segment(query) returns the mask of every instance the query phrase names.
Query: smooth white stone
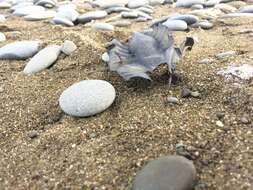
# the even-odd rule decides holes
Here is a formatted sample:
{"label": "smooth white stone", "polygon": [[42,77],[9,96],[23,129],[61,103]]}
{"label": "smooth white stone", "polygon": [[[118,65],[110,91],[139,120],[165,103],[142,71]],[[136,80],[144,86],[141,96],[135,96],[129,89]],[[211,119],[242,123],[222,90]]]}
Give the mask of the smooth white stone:
{"label": "smooth white stone", "polygon": [[26,59],[33,56],[34,54],[38,52],[41,41],[19,41],[18,42],[14,42],[6,45],[0,48],[0,59],[18,59],[16,60]]}
{"label": "smooth white stone", "polygon": [[27,75],[30,75],[41,71],[47,68],[55,62],[60,54],[61,46],[56,45],[52,45],[45,48],[38,52],[27,64],[24,69],[23,73]]}
{"label": "smooth white stone", "polygon": [[59,104],[62,110],[67,114],[72,116],[81,117],[85,117],[94,115],[102,112],[111,106],[111,105],[114,101],[116,94],[114,87],[109,83],[105,81],[101,80],[85,80],[74,84],[65,90],[61,95],[59,99]]}
{"label": "smooth white stone", "polygon": [[31,14],[35,14],[39,12],[44,12],[45,10],[45,8],[41,6],[25,6],[23,7],[17,8],[13,13],[13,15],[18,16],[25,16]]}
{"label": "smooth white stone", "polygon": [[186,22],[181,20],[167,20],[167,21],[162,24],[162,25],[166,26],[169,30],[174,31],[185,31],[187,28],[188,27]]}
{"label": "smooth white stone", "polygon": [[53,24],[60,25],[68,26],[69,27],[74,26],[73,22],[65,18],[59,17],[54,17],[52,21]]}
{"label": "smooth white stone", "polygon": [[98,6],[103,9],[104,9],[108,8],[113,7],[123,6],[123,8],[126,4],[127,6],[128,0],[97,0],[92,3]]}
{"label": "smooth white stone", "polygon": [[53,18],[55,16],[56,12],[52,10],[47,10],[49,11],[40,12],[32,14],[26,15],[24,18],[25,20],[30,21],[37,21],[46,19]]}
{"label": "smooth white stone", "polygon": [[63,44],[61,48],[61,50],[64,54],[69,55],[74,52],[77,48],[77,47],[74,43],[74,42],[67,40],[63,43]]}
{"label": "smooth white stone", "polygon": [[128,3],[128,7],[131,8],[136,8],[149,4],[149,0],[129,0]]}

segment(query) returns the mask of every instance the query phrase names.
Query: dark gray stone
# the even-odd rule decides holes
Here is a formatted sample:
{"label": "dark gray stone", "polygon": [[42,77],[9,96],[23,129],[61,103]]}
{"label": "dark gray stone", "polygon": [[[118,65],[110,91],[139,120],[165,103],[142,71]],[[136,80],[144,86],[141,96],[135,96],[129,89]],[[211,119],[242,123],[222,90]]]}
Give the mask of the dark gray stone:
{"label": "dark gray stone", "polygon": [[133,184],[133,190],[191,190],[194,188],[196,176],[196,170],[192,162],[184,157],[180,156],[165,156],[155,160],[151,161],[139,172],[138,172]]}

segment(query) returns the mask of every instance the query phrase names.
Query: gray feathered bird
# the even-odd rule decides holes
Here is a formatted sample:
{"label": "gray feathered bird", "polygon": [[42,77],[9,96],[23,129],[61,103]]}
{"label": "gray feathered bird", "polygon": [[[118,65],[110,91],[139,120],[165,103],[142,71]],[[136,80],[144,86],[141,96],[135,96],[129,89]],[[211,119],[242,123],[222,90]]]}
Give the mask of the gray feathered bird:
{"label": "gray feathered bird", "polygon": [[115,71],[126,80],[130,80],[131,78],[138,77],[144,78],[150,80],[152,80],[147,73],[152,71],[162,64],[167,64],[168,68],[169,80],[169,85],[171,84],[172,76],[175,70],[177,64],[181,58],[184,50],[188,49],[190,50],[194,44],[193,38],[187,37],[185,41],[181,44],[180,48],[174,47],[174,41],[171,33],[165,26],[159,25],[160,26],[155,26],[152,30],[144,32],[135,32],[129,39],[127,43],[123,43],[115,39],[108,43],[107,46],[109,56],[109,60],[108,65],[110,70]]}

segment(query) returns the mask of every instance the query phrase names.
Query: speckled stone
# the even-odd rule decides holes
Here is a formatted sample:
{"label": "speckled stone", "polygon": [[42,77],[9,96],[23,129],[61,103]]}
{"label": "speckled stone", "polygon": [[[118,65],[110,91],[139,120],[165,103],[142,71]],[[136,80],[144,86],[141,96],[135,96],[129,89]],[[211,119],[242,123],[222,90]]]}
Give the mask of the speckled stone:
{"label": "speckled stone", "polygon": [[133,185],[133,190],[192,190],[195,184],[196,174],[196,170],[192,162],[184,157],[180,156],[165,156],[160,158],[159,158],[148,163],[142,170],[138,172],[134,180]]}
{"label": "speckled stone", "polygon": [[62,110],[67,114],[77,117],[86,117],[94,115],[99,113],[107,109],[112,104],[114,100],[116,95],[114,87],[108,82],[107,81],[99,80],[85,80],[74,84],[65,90],[61,95],[59,99],[59,103]]}

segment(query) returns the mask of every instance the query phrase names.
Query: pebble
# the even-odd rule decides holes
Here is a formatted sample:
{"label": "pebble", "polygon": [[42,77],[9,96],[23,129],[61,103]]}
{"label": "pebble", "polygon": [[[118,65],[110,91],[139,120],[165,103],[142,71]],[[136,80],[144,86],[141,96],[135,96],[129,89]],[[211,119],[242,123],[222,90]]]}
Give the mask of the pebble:
{"label": "pebble", "polygon": [[67,55],[69,55],[74,52],[77,48],[77,47],[73,41],[66,40],[63,44],[61,48],[61,52],[62,52]]}
{"label": "pebble", "polygon": [[4,87],[2,86],[0,86],[0,93],[3,93],[4,91]]}
{"label": "pebble", "polygon": [[0,59],[15,59],[19,60],[26,59],[33,56],[34,54],[38,52],[41,41],[18,41],[6,45],[0,48]]}
{"label": "pebble", "polygon": [[96,30],[109,31],[113,31],[114,30],[114,26],[108,23],[95,23],[92,25],[92,29]]}
{"label": "pebble", "polygon": [[35,5],[39,5],[44,7],[47,8],[52,8],[56,6],[57,5],[57,1],[53,0],[40,0],[36,2]]}
{"label": "pebble", "polygon": [[38,137],[38,132],[34,130],[29,132],[28,132],[27,136],[32,139]]}
{"label": "pebble", "polygon": [[18,16],[25,16],[31,14],[36,14],[40,12],[44,12],[45,10],[45,8],[41,6],[31,5],[33,6],[26,6],[18,8],[13,12],[13,15]]}
{"label": "pebble", "polygon": [[191,90],[190,90],[186,88],[184,88],[181,92],[181,96],[182,98],[186,98],[191,97]]}
{"label": "pebble", "polygon": [[54,17],[52,21],[53,24],[60,25],[68,26],[69,27],[74,26],[74,23],[71,21],[65,18],[59,17]]}
{"label": "pebble", "polygon": [[3,2],[5,1],[1,2],[0,3],[0,9],[6,9],[11,7],[11,4],[7,2]]}
{"label": "pebble", "polygon": [[120,27],[124,27],[128,26],[132,24],[130,21],[124,20],[118,20],[120,21],[116,21],[111,23],[113,26]]}
{"label": "pebble", "polygon": [[122,18],[130,18],[130,19],[134,18],[138,18],[139,14],[135,11],[131,11],[133,12],[122,12],[121,15]]}
{"label": "pebble", "polygon": [[104,61],[106,63],[108,63],[110,60],[109,54],[106,52],[104,53],[103,53],[101,58],[103,62]]}
{"label": "pebble", "polygon": [[216,117],[220,120],[224,118],[225,117],[225,113],[223,112],[217,112],[216,115]]}
{"label": "pebble", "polygon": [[164,156],[149,162],[145,167],[138,172],[134,180],[133,185],[133,190],[191,190],[194,188],[196,177],[196,171],[195,167],[191,161],[182,156]]}
{"label": "pebble", "polygon": [[0,32],[0,42],[2,42],[6,41],[6,37],[4,33]]}
{"label": "pebble", "polygon": [[201,5],[205,4],[205,0],[186,0],[188,1],[184,0],[178,0],[176,3],[176,7],[182,7],[189,8],[194,5],[197,4],[203,4]]}
{"label": "pebble", "polygon": [[152,9],[145,7],[140,7],[136,10],[149,14],[152,14],[154,11]]}
{"label": "pebble", "polygon": [[219,18],[221,18],[226,19],[224,18],[229,18],[244,17],[251,17],[249,18],[253,17],[253,14],[251,13],[239,13],[235,12],[237,13],[231,13],[223,15]]}
{"label": "pebble", "polygon": [[216,125],[219,127],[224,127],[224,125],[219,119],[217,122],[216,120]]}
{"label": "pebble", "polygon": [[79,16],[77,20],[78,20],[79,23],[86,23],[91,21],[92,20],[99,19],[103,18],[107,16],[107,12],[106,11],[102,11],[103,10],[99,11],[93,11],[85,13]]}
{"label": "pebble", "polygon": [[28,21],[35,21],[42,20],[50,18],[53,18],[55,16],[56,12],[54,11],[49,10],[49,11],[40,12],[31,14],[24,16],[24,19]]}
{"label": "pebble", "polygon": [[102,9],[104,9],[114,7],[123,7],[127,5],[128,1],[129,0],[97,0],[92,3],[98,6]]}
{"label": "pebble", "polygon": [[185,21],[188,25],[191,25],[196,23],[200,20],[199,19],[197,16],[189,14],[182,14],[184,15],[179,15],[173,16],[168,19],[173,20],[181,20]]}
{"label": "pebble", "polygon": [[154,6],[155,6],[163,4],[165,0],[149,0],[149,5]]}
{"label": "pebble", "polygon": [[202,20],[204,21],[201,21],[193,25],[192,27],[199,27],[206,30],[213,28],[213,23],[212,23],[207,20]]}
{"label": "pebble", "polygon": [[174,104],[179,104],[179,100],[175,97],[168,97],[167,99],[167,103]]}
{"label": "pebble", "polygon": [[225,13],[231,13],[236,11],[238,9],[230,5],[226,4],[218,4],[214,6],[216,7],[215,8],[219,9]]}
{"label": "pebble", "polygon": [[247,5],[249,6],[245,6],[239,9],[239,12],[242,13],[253,13],[253,5]]}
{"label": "pebble", "polygon": [[207,7],[211,7],[215,6],[215,5],[220,3],[220,0],[207,0],[209,1],[205,2],[205,6]]}
{"label": "pebble", "polygon": [[61,46],[56,45],[52,45],[45,48],[40,51],[28,62],[23,71],[24,74],[29,75],[34,74],[43,70],[47,68],[53,64],[57,59],[59,55],[61,50]]}
{"label": "pebble", "polygon": [[167,21],[162,24],[163,25],[167,27],[170,31],[185,31],[188,27],[186,22],[181,20],[172,20],[168,19]]}
{"label": "pebble", "polygon": [[203,9],[205,7],[201,4],[195,4],[193,5],[192,5],[191,9],[196,10]]}
{"label": "pebble", "polygon": [[75,9],[62,9],[64,8],[61,9],[56,13],[55,17],[59,17],[67,19],[70,21],[74,22],[78,18],[79,14]]}
{"label": "pebble", "polygon": [[132,10],[126,7],[111,7],[107,9],[106,8],[106,12],[109,14],[113,13],[117,13],[125,11],[127,12]]}
{"label": "pebble", "polygon": [[59,104],[62,110],[67,114],[77,117],[85,117],[94,115],[99,113],[107,109],[114,101],[116,95],[114,87],[108,82],[107,81],[99,80],[85,80],[74,84],[65,90],[61,95],[59,99]]}
{"label": "pebble", "polygon": [[230,79],[233,77],[233,76],[243,80],[248,80],[252,78],[253,78],[253,66],[248,64],[242,64],[244,65],[236,66],[230,66],[224,70],[219,71],[217,74],[225,76],[225,78]]}
{"label": "pebble", "polygon": [[200,64],[210,64],[215,60],[211,58],[206,58],[198,62]]}
{"label": "pebble", "polygon": [[240,118],[241,123],[245,124],[249,124],[250,122],[246,116],[244,116]]}
{"label": "pebble", "polygon": [[132,9],[135,8],[141,7],[147,4],[149,4],[149,1],[147,0],[129,0],[128,3],[128,5],[127,6]]}
{"label": "pebble", "polygon": [[230,58],[231,57],[236,55],[238,53],[235,51],[226,51],[228,52],[223,52],[216,55],[215,57],[218,59]]}

